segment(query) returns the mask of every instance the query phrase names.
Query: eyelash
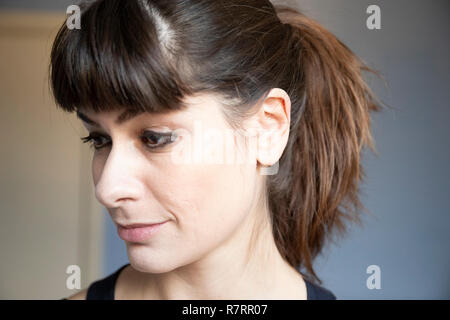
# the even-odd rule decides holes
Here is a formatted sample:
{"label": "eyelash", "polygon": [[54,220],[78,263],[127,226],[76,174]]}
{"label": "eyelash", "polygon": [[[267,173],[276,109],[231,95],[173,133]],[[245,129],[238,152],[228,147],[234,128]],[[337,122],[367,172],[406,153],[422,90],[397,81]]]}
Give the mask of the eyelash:
{"label": "eyelash", "polygon": [[[141,139],[150,139],[150,137],[155,136],[158,138],[154,139],[158,141],[161,139],[167,139],[163,142],[156,146],[151,146],[148,144],[146,144],[147,147],[154,150],[161,148],[175,141],[177,137],[173,132],[165,133],[160,133],[153,131],[147,131],[142,132]],[[83,143],[89,143],[90,147],[96,150],[102,149],[112,142],[105,143],[99,146],[95,144],[96,140],[100,138],[104,138],[104,136],[98,133],[94,132],[86,136],[81,138]]]}

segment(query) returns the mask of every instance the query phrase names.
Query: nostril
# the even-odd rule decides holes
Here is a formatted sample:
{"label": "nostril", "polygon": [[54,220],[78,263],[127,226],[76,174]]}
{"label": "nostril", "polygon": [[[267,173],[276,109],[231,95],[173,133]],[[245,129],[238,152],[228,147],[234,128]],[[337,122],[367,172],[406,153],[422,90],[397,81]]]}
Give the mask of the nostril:
{"label": "nostril", "polygon": [[123,197],[125,198],[121,198],[117,200],[116,201],[116,202],[121,203],[127,201],[132,201],[133,199],[129,197]]}

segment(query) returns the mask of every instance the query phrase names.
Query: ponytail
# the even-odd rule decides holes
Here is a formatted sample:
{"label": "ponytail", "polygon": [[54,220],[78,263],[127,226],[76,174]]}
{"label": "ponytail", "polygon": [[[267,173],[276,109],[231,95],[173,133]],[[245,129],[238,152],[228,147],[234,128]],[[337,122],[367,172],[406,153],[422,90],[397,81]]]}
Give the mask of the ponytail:
{"label": "ponytail", "polygon": [[361,71],[377,72],[364,65],[352,51],[318,23],[292,8],[275,6],[278,17],[285,26],[289,37],[289,53],[288,64],[293,73],[288,91],[292,101],[291,128],[289,142],[280,162],[280,173],[268,178],[268,198],[275,240],[278,248],[286,260],[295,267],[305,267],[311,281],[322,283],[313,270],[312,261],[321,252],[326,240],[330,240],[335,229],[342,235],[346,230],[346,222],[360,222],[359,210],[365,210],[358,196],[358,185],[365,175],[361,166],[360,150],[366,145],[376,153],[370,130],[370,111],[380,111],[380,106],[375,103],[375,97],[362,78]]}

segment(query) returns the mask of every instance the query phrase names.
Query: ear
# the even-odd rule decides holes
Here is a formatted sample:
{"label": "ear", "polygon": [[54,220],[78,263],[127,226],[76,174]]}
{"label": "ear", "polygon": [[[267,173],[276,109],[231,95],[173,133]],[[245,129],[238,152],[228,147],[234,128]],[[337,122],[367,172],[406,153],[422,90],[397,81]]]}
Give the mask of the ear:
{"label": "ear", "polygon": [[289,136],[291,102],[289,96],[283,89],[273,87],[255,115],[251,118],[252,124],[256,128],[258,135],[257,150],[256,154],[258,165],[267,166],[271,166],[277,163],[281,157],[286,146]]}

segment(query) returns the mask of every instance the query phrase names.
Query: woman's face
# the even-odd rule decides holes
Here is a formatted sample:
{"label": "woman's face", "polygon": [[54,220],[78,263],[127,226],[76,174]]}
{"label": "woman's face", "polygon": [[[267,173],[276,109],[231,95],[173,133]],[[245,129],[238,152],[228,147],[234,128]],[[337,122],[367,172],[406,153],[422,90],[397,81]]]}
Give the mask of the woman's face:
{"label": "woman's face", "polygon": [[[210,95],[201,95],[185,99],[188,106],[185,110],[156,115],[143,113],[120,124],[115,122],[121,111],[96,113],[80,110],[87,117],[96,122],[97,126],[84,123],[90,134],[96,133],[95,146],[100,148],[94,151],[92,171],[96,197],[107,209],[116,225],[143,224],[165,222],[156,233],[135,242],[125,240],[130,262],[138,271],[154,273],[166,272],[198,260],[228,239],[248,215],[257,193],[258,178],[256,163],[246,162],[240,165],[231,160],[239,146],[240,140],[230,134],[231,128],[226,122],[219,104],[215,97]],[[177,132],[176,140],[157,149],[158,143],[171,140],[152,136],[143,139],[143,133],[147,130],[159,133]]]}

